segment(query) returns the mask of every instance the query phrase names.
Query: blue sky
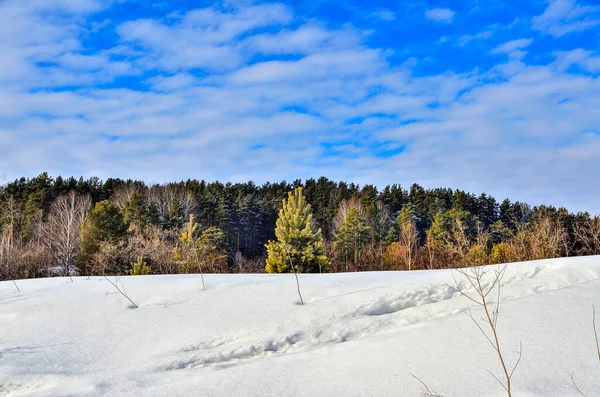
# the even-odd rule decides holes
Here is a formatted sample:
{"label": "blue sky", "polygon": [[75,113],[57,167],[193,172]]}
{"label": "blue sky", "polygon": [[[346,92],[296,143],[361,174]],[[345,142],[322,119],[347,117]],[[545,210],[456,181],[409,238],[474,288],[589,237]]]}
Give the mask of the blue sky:
{"label": "blue sky", "polygon": [[0,0],[0,183],[46,171],[53,175],[113,176],[159,182],[192,178],[238,182],[249,180],[259,182],[322,176],[375,185],[419,183],[426,187],[452,187],[530,202],[564,205],[574,210],[599,211],[600,127],[600,3],[589,0],[338,1],[226,2],[95,0]]}

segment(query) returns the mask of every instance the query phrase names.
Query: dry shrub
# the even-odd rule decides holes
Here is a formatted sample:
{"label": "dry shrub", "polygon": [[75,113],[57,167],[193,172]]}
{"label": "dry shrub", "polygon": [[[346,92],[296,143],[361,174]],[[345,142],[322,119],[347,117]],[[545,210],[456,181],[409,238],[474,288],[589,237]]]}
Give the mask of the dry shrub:
{"label": "dry shrub", "polygon": [[534,222],[530,229],[528,235],[531,259],[533,260],[538,259],[555,258],[564,255],[566,256],[570,253],[565,251],[565,241],[569,238],[566,229],[557,221],[552,220],[549,216],[545,216]]}
{"label": "dry shrub", "polygon": [[492,264],[499,264],[511,262],[513,259],[515,254],[513,248],[510,244],[503,242],[493,245],[489,258],[489,262]]}
{"label": "dry shrub", "polygon": [[575,240],[580,244],[580,248],[576,251],[580,255],[596,255],[600,254],[600,215],[576,225],[574,229]]}
{"label": "dry shrub", "polygon": [[234,266],[233,270],[238,273],[265,273],[265,269],[266,257],[258,257],[260,258],[248,259],[243,259],[243,258],[236,262]]}
{"label": "dry shrub", "polygon": [[383,254],[382,260],[383,270],[401,270],[401,263],[403,255],[402,252],[403,248],[398,242],[394,242],[387,246]]}
{"label": "dry shrub", "polygon": [[33,278],[39,277],[52,276],[51,258],[46,250],[42,247],[36,244],[31,243],[29,244],[18,244],[5,251],[0,262],[0,280],[9,280]]}
{"label": "dry shrub", "polygon": [[471,246],[468,252],[467,252],[464,265],[467,266],[479,266],[487,264],[489,260],[486,247],[481,244],[476,244]]}
{"label": "dry shrub", "polygon": [[381,270],[382,259],[384,250],[383,245],[378,244],[374,243],[367,243],[362,246],[360,258],[355,268],[356,271],[374,271]]}
{"label": "dry shrub", "polygon": [[173,248],[178,237],[177,232],[169,231],[163,231],[158,227],[150,224],[139,231],[134,231],[129,239],[130,254],[134,257],[143,256],[147,262],[152,274],[173,274],[178,273],[178,267],[173,257]]}

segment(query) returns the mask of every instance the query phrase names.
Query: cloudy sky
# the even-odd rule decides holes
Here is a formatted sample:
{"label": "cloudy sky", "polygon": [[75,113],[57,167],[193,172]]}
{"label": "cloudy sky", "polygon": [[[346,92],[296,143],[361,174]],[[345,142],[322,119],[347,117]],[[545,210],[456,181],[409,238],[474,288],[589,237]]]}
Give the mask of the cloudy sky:
{"label": "cloudy sky", "polygon": [[259,182],[323,176],[366,184],[419,183],[426,187],[450,187],[538,204],[566,205],[573,210],[600,211],[600,4],[595,0],[475,0],[429,1],[300,0],[281,2],[227,1],[215,3],[189,0],[151,1],[113,0],[0,0],[0,183],[39,174],[139,178],[151,183],[192,178],[238,182],[249,180]]}

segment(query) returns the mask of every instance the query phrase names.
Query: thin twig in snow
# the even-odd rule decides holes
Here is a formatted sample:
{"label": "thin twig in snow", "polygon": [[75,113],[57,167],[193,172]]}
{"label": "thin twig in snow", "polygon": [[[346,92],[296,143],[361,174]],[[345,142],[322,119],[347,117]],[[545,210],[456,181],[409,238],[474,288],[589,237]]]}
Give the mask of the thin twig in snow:
{"label": "thin twig in snow", "polygon": [[115,287],[119,293],[129,300],[134,307],[137,308],[139,307],[136,303],[132,301],[130,297],[128,296],[122,283],[120,283],[121,287],[118,286],[120,280],[116,280],[116,282],[112,282],[107,276],[103,276],[109,283]]}
{"label": "thin twig in snow", "polygon": [[425,397],[443,397],[436,392],[431,390],[423,381],[413,374],[411,372],[410,375],[418,381],[424,388],[422,396]]}
{"label": "thin twig in snow", "polygon": [[586,395],[580,390],[578,386],[574,380],[574,373],[571,377],[572,386],[581,396],[586,397]]}
{"label": "thin twig in snow", "polygon": [[296,280],[297,285],[297,289],[301,304],[304,305],[304,302],[301,294],[299,281],[297,272],[294,266],[292,261],[291,256],[287,248],[287,245],[284,244],[284,248],[287,254],[289,259],[290,265],[294,273]]}
{"label": "thin twig in snow", "polygon": [[600,342],[599,342],[597,330],[595,321],[596,317],[595,308],[593,304],[593,326],[596,343],[598,358],[600,361]]}

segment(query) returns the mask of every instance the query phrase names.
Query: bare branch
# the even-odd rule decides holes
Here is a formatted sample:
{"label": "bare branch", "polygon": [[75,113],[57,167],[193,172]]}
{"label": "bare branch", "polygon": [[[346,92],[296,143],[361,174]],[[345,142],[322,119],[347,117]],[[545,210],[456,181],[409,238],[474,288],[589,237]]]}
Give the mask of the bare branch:
{"label": "bare branch", "polygon": [[508,392],[508,390],[507,388],[501,380],[495,375],[490,371],[487,369],[485,369],[491,376],[495,378],[502,387]]}
{"label": "bare branch", "polygon": [[289,252],[286,244],[284,244],[284,248],[288,256],[288,257],[290,264],[295,276],[297,285],[297,290],[300,300],[301,304],[304,305],[304,302],[301,294],[299,281],[297,272],[293,264],[290,253]]}
{"label": "bare branch", "polygon": [[596,315],[595,308],[593,305],[593,326],[596,343],[598,358],[600,361],[600,343],[598,338],[598,334],[595,321]]}
{"label": "bare branch", "polygon": [[126,292],[123,283],[119,281],[119,279],[115,277],[115,282],[113,282],[106,276],[103,277],[123,296],[128,300],[129,300],[132,305],[136,308],[140,307],[134,302],[131,299]]}
{"label": "bare branch", "polygon": [[471,310],[469,306],[468,310],[468,314],[466,311],[463,311],[475,324],[486,338],[488,341],[492,346],[494,350],[498,350],[497,349],[495,345],[492,340],[491,340],[487,334],[473,316]]}
{"label": "bare branch", "polygon": [[416,376],[414,374],[410,373],[410,375],[414,378],[423,386],[425,390],[423,392],[423,397],[443,397],[436,392],[431,390],[425,383]]}
{"label": "bare branch", "polygon": [[581,396],[586,397],[586,396],[580,389],[576,383],[574,379],[574,374],[570,376],[572,384],[573,389],[577,391]]}
{"label": "bare branch", "polygon": [[519,350],[517,353],[519,354],[518,358],[510,374],[511,379],[513,375],[513,374],[517,368],[521,360],[522,356],[522,343],[520,340],[520,345]]}

